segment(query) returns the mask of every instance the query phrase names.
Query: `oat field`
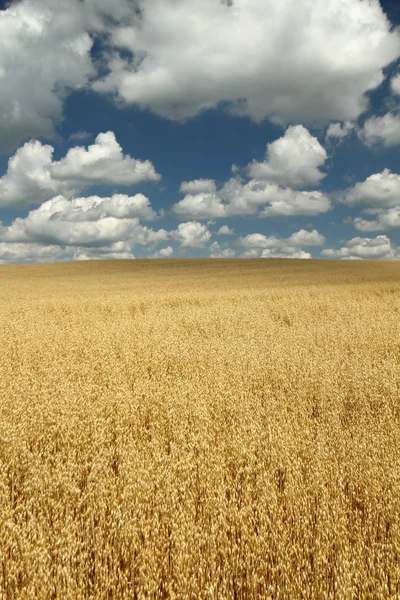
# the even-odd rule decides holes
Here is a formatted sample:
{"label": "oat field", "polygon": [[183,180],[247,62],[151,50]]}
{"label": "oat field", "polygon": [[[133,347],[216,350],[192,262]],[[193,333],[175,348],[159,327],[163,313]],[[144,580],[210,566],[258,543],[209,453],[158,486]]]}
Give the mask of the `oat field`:
{"label": "oat field", "polygon": [[109,261],[0,267],[0,600],[225,599],[399,599],[400,587],[400,262],[338,261],[272,260]]}

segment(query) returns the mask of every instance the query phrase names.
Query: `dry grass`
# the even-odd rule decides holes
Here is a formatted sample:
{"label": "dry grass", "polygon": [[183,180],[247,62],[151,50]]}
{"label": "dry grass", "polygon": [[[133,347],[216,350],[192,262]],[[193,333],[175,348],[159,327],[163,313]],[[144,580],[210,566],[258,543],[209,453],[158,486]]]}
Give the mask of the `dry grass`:
{"label": "dry grass", "polygon": [[0,267],[0,599],[48,600],[177,598],[184,599],[367,599],[400,598],[400,385],[400,262],[262,261],[187,261],[132,261]]}

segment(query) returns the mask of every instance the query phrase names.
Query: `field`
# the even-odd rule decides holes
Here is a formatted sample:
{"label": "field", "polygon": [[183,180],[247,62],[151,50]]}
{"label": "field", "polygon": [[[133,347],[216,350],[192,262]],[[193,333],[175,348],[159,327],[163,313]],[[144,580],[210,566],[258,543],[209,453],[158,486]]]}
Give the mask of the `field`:
{"label": "field", "polygon": [[255,260],[108,261],[0,267],[0,600],[222,599],[400,599],[400,262]]}

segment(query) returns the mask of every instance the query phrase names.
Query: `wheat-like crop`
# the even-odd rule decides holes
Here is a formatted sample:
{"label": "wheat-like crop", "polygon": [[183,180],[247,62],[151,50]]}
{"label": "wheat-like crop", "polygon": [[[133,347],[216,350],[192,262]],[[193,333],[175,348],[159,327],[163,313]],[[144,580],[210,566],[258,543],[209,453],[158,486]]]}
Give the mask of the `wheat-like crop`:
{"label": "wheat-like crop", "polygon": [[379,599],[400,599],[400,262],[275,260],[119,261],[0,267],[0,600],[163,599]]}

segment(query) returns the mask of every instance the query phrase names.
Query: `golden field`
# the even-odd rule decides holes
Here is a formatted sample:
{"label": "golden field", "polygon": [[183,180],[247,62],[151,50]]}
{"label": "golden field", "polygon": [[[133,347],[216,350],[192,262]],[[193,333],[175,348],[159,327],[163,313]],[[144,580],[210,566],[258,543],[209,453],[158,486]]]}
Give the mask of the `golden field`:
{"label": "golden field", "polygon": [[400,262],[271,260],[227,260],[109,261],[0,267],[0,600],[163,599],[400,599]]}

